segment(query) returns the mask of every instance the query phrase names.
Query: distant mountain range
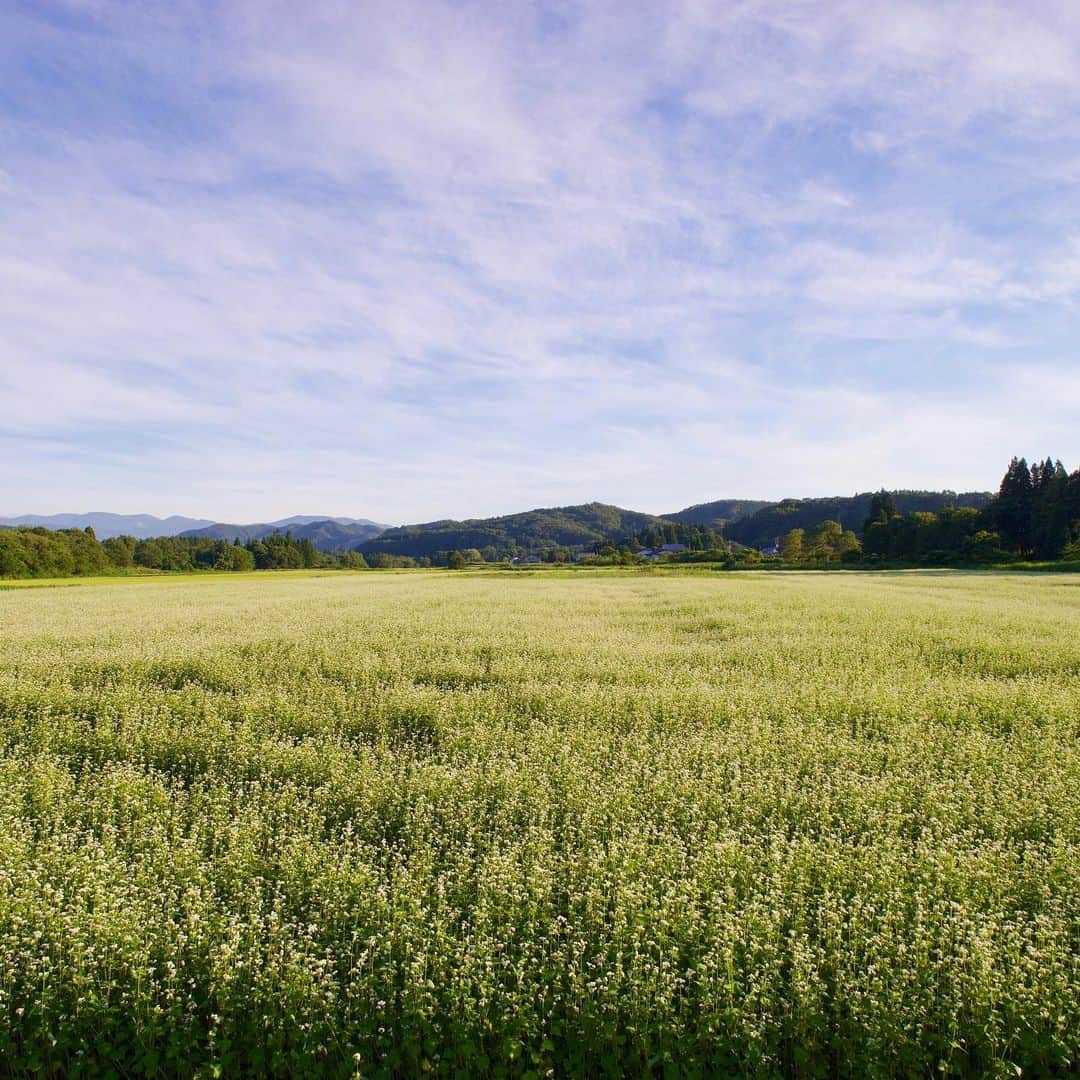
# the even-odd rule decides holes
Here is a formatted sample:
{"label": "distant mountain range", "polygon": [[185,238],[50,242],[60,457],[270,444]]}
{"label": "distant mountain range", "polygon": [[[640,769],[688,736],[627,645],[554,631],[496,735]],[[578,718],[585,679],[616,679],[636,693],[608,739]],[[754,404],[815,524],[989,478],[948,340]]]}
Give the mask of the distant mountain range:
{"label": "distant mountain range", "polygon": [[[727,539],[746,546],[763,547],[793,528],[811,529],[827,519],[859,532],[869,512],[872,492],[846,497],[790,499],[779,501],[728,499],[699,504],[666,515],[651,515],[597,502],[574,506],[536,509],[521,513],[480,519],[443,520],[391,528],[368,519],[298,515],[265,523],[233,524],[175,516],[162,519],[149,515],[123,515],[99,513],[0,518],[0,526],[41,525],[52,529],[93,527],[99,539],[125,534],[141,538],[178,535],[246,542],[261,539],[277,531],[290,531],[296,539],[307,538],[322,551],[360,550],[369,555],[385,554],[421,557],[453,550],[494,548],[498,551],[536,552],[551,546],[586,548],[605,542],[616,543],[644,530],[669,523],[704,526],[721,533]],[[938,512],[946,506],[982,508],[993,498],[989,492],[899,491],[893,493],[900,514],[918,511]]]}
{"label": "distant mountain range", "polygon": [[219,523],[212,520],[175,516],[164,518],[144,514],[126,515],[107,513],[86,513],[82,514],[24,515],[14,517],[0,517],[0,527],[39,526],[55,530],[92,527],[99,540],[124,535],[144,539],[152,537],[193,536],[206,536],[217,539],[259,539],[277,531],[291,530],[296,537],[307,536],[322,550],[334,550],[345,547],[352,547],[381,533],[387,527],[365,519],[311,515],[297,515],[271,522],[242,525]]}
{"label": "distant mountain range", "polygon": [[384,532],[387,527],[366,519],[338,518],[321,518],[313,516],[299,516],[268,523],[240,524],[214,523],[185,531],[179,535],[194,537],[206,537],[231,541],[238,539],[243,543],[264,538],[277,531],[289,531],[297,539],[310,539],[317,548],[324,551],[354,549]]}
{"label": "distant mountain range", "polygon": [[0,526],[40,526],[54,530],[92,527],[99,540],[122,535],[145,539],[151,537],[174,536],[189,530],[211,525],[213,521],[179,516],[171,516],[164,519],[145,514],[127,515],[99,512],[79,514],[27,515],[12,517],[0,517]]}

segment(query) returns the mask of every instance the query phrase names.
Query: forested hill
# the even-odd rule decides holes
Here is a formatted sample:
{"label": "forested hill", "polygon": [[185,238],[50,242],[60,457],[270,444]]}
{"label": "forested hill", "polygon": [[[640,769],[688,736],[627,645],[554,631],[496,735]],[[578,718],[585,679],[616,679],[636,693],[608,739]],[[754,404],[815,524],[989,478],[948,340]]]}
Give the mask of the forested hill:
{"label": "forested hill", "polygon": [[[785,500],[779,503],[730,499],[701,504],[659,517],[600,503],[535,510],[507,516],[458,521],[448,520],[391,528],[358,548],[368,555],[383,553],[396,556],[439,556],[454,550],[476,549],[487,561],[559,547],[577,549],[603,543],[616,544],[665,524],[698,525],[723,532],[723,537],[751,547],[764,547],[793,528],[812,529],[825,520],[839,521],[845,527],[860,532],[870,510],[872,493],[843,497]],[[983,508],[990,500],[989,493],[902,491],[894,493],[898,514],[920,511],[938,512],[947,506]]]}
{"label": "forested hill", "polygon": [[764,500],[724,499],[695,505],[676,512],[662,515],[666,520],[682,523],[702,525],[715,530],[723,530],[727,525],[750,516],[762,509],[775,504]]}
{"label": "forested hill", "polygon": [[664,523],[662,518],[601,503],[590,503],[584,505],[533,510],[508,516],[458,521],[447,520],[389,529],[376,538],[364,544],[361,549],[366,554],[410,555],[415,557],[430,556],[455,550],[477,549],[488,561],[553,547],[573,548],[614,541]]}
{"label": "forested hill", "polygon": [[[764,547],[794,528],[810,530],[826,520],[839,522],[843,528],[861,532],[870,511],[873,493],[861,493],[850,497],[832,497],[783,500],[779,503],[765,504],[748,516],[737,518],[724,528],[724,537],[750,547]],[[918,512],[939,513],[948,506],[983,509],[993,497],[989,492],[968,492],[962,493],[900,490],[893,493],[897,513],[902,515]],[[672,515],[673,520],[678,520],[680,515]]]}

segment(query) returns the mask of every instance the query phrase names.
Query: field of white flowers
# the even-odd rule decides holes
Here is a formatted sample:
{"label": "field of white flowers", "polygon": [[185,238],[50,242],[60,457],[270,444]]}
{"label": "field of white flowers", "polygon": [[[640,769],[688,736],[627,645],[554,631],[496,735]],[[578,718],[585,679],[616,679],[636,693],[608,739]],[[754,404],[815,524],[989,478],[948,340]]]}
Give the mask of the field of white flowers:
{"label": "field of white flowers", "polygon": [[408,573],[159,580],[0,592],[0,1058],[3,1072],[66,1075],[525,1075],[1066,1075],[1080,1069],[1080,575],[612,573]]}

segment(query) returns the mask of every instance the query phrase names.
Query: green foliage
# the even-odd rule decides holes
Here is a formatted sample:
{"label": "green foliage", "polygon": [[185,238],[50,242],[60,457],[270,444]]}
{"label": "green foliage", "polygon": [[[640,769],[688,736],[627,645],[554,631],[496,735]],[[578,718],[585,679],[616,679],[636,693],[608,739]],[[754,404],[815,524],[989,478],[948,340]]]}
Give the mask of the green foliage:
{"label": "green foliage", "polygon": [[1080,1055],[1080,744],[1080,591],[1063,575],[705,575],[600,571],[569,574],[439,574],[183,579],[0,592],[0,1050],[7,1075],[84,1076],[959,1076],[1072,1075]]}
{"label": "green foliage", "polygon": [[[11,578],[90,576],[135,569],[161,571],[249,571],[253,569],[306,569],[333,566],[360,570],[368,565],[359,552],[328,554],[319,551],[308,537],[297,538],[288,533],[275,533],[258,540],[249,541],[245,546],[203,536],[158,537],[141,540],[123,536],[97,541],[91,530],[49,530],[41,527],[0,529],[0,577]],[[387,565],[415,566],[413,559],[391,558]]]}
{"label": "green foliage", "polygon": [[676,512],[663,515],[666,520],[682,523],[703,525],[720,533],[731,523],[748,517],[756,512],[773,504],[767,501],[754,500],[726,499],[695,505]]}
{"label": "green foliage", "polygon": [[460,551],[454,550],[449,555],[447,562],[448,568],[452,570],[460,570],[466,567],[467,561],[464,554]]}
{"label": "green foliage", "polygon": [[788,563],[799,563],[805,558],[805,529],[797,528],[789,531],[784,538],[781,547],[781,558]]}
{"label": "green foliage", "polygon": [[0,528],[0,577],[57,577],[100,574],[110,568],[109,551],[98,542],[91,532],[75,529],[52,531],[42,527]]}
{"label": "green foliage", "polygon": [[415,567],[417,564],[416,560],[408,556],[397,556],[384,553],[380,553],[368,558],[369,566],[375,569],[399,569]]}
{"label": "green foliage", "polygon": [[801,529],[793,529],[785,537],[781,546],[781,558],[788,563],[808,562],[823,564],[854,561],[861,556],[862,548],[861,542],[852,530],[844,530],[837,521],[824,521],[808,532]]}
{"label": "green foliage", "polygon": [[759,566],[764,562],[760,551],[754,548],[737,548],[725,554],[723,564],[726,568],[733,569]]}
{"label": "green foliage", "polygon": [[1013,458],[995,497],[982,508],[949,505],[935,513],[923,512],[894,513],[887,491],[874,496],[862,538],[865,552],[872,560],[943,565],[962,563],[989,563],[1013,556],[1043,560],[1060,559],[1080,519],[1080,469],[1070,476],[1059,461],[1048,459],[1030,468],[1024,458]]}
{"label": "green foliage", "polygon": [[1009,548],[1017,554],[1024,554],[1030,551],[1032,535],[1032,516],[1034,497],[1032,477],[1026,459],[1014,457],[1002,481],[994,506],[994,515],[1001,534]]}
{"label": "green foliage", "polygon": [[1000,537],[998,533],[985,530],[980,530],[972,535],[964,538],[961,549],[961,556],[964,563],[989,565],[1003,562],[1007,560],[1007,553],[1002,549]]}
{"label": "green foliage", "polygon": [[278,532],[260,540],[249,541],[248,547],[254,558],[256,569],[298,569],[319,565],[322,556],[314,547],[309,540],[295,541],[291,535]]}
{"label": "green foliage", "polygon": [[101,543],[109,563],[115,569],[126,569],[134,566],[134,556],[136,541],[134,537],[125,536],[107,538]]}
{"label": "green foliage", "polygon": [[461,521],[442,521],[390,529],[362,546],[366,554],[381,553],[430,557],[444,563],[450,551],[472,549],[480,551],[490,549],[495,558],[485,556],[485,561],[496,561],[527,553],[553,552],[562,549],[569,553],[572,547],[588,547],[629,536],[652,525],[664,524],[660,518],[598,503],[576,506],[536,510],[502,517]]}
{"label": "green foliage", "polygon": [[988,504],[990,496],[980,492],[956,493],[950,492],[897,491],[893,492],[864,493],[844,498],[786,499],[776,504],[771,504],[744,518],[739,519],[725,528],[725,536],[744,545],[763,547],[795,528],[802,528],[808,532],[827,519],[838,522],[847,530],[866,529],[873,510],[876,518],[883,513],[889,517],[918,512],[938,513],[950,506],[981,508]]}
{"label": "green foliage", "polygon": [[[1048,458],[1030,468],[1024,458],[1013,458],[995,497],[988,502],[963,505],[963,496],[936,509],[905,509],[915,501],[925,502],[932,493],[890,492],[883,490],[870,496],[861,545],[854,533],[839,531],[839,522],[826,520],[805,531],[801,526],[788,531],[785,541],[785,561],[861,561],[863,553],[872,565],[892,563],[935,565],[993,564],[1014,557],[1046,561],[1071,557],[1073,539],[1080,531],[1080,469],[1069,475],[1061,463]],[[788,500],[744,520],[744,528],[780,517],[802,518],[808,505],[837,505],[840,500]]]}
{"label": "green foliage", "polygon": [[692,551],[703,551],[722,548],[724,543],[722,535],[713,529],[698,523],[666,522],[642,529],[629,538],[631,547],[657,548],[667,544],[683,544]]}
{"label": "green foliage", "polygon": [[1075,562],[1080,561],[1080,526],[1074,526],[1070,536],[1062,550],[1062,560],[1068,562]]}
{"label": "green foliage", "polygon": [[1049,559],[1059,558],[1080,518],[1080,469],[1069,476],[1060,461],[1048,459],[1029,468],[1025,458],[1013,459],[1004,477],[998,494],[989,510],[989,524],[997,529],[1006,548],[1015,555],[1026,558]]}
{"label": "green foliage", "polygon": [[938,565],[983,563],[999,561],[1008,556],[1000,548],[1000,537],[985,526],[992,517],[992,511],[979,511],[972,508],[945,508],[940,514],[916,513],[870,522],[864,535],[863,548],[866,555],[875,560],[917,564]]}
{"label": "green foliage", "polygon": [[892,492],[883,489],[879,492],[874,494],[872,498],[868,515],[862,530],[865,532],[874,524],[882,523],[886,524],[898,515],[895,497]]}
{"label": "green foliage", "polygon": [[237,572],[254,570],[256,565],[254,556],[252,552],[238,544],[228,545],[219,552],[214,564],[214,570]]}

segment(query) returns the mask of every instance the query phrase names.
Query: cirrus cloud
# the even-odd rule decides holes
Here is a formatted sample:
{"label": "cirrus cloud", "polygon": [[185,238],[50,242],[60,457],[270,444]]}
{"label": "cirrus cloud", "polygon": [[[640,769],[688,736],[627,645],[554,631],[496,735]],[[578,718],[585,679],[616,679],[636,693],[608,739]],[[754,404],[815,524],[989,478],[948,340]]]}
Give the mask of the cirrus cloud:
{"label": "cirrus cloud", "polygon": [[837,493],[875,486],[987,487],[1013,452],[1079,458],[1074,341],[1077,254],[1080,21],[1067,4],[781,3],[695,4],[396,4],[152,3],[134,9],[89,2],[16,4],[0,12],[0,168],[0,443],[12,467],[0,487],[7,512],[106,509],[265,519],[311,508],[405,522],[600,498],[658,511],[714,497]]}

